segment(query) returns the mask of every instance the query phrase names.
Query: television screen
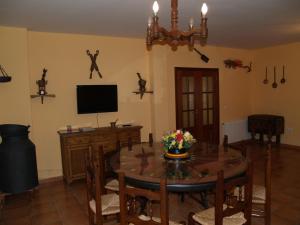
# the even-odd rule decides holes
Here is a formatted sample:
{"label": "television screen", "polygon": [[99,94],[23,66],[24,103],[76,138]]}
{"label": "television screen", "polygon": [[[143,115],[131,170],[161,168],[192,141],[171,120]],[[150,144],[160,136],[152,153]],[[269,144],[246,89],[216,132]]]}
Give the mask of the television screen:
{"label": "television screen", "polygon": [[117,112],[118,110],[118,100],[117,85],[77,85],[77,110],[78,114],[96,113],[101,112]]}

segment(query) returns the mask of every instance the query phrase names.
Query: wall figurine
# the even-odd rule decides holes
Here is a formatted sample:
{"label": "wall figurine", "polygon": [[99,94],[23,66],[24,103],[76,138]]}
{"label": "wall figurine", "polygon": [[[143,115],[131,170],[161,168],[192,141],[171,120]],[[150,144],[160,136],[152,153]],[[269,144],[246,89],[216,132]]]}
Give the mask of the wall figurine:
{"label": "wall figurine", "polygon": [[226,59],[228,60],[224,60],[225,67],[227,68],[231,68],[235,69],[238,68],[243,68],[247,69],[247,72],[251,72],[252,68],[250,67],[252,67],[252,63],[250,62],[249,66],[243,65],[242,61],[240,60],[236,60]]}
{"label": "wall figurine", "polygon": [[193,48],[195,52],[199,54],[202,61],[205,61],[203,62],[208,63],[209,59],[206,55],[202,54],[200,51],[195,48]]}
{"label": "wall figurine", "polygon": [[44,67],[42,76],[41,80],[37,80],[36,83],[38,86],[38,91],[36,95],[31,95],[31,99],[32,98],[40,97],[41,99],[41,103],[43,104],[44,97],[55,97],[55,95],[53,94],[48,94],[46,90],[46,86],[48,82],[45,78],[46,78],[47,68],[46,70]]}
{"label": "wall figurine", "polygon": [[141,100],[145,92],[146,93],[153,93],[153,91],[147,91],[146,89],[146,85],[147,81],[142,78],[140,74],[140,73],[137,72],[138,79],[139,91],[134,91],[133,93],[137,94],[141,94],[140,95]]}
{"label": "wall figurine", "polygon": [[94,70],[98,73],[99,77],[102,78],[102,75],[99,70],[98,66],[96,62],[96,60],[99,54],[99,50],[96,50],[96,53],[94,55],[90,53],[90,51],[88,50],[86,51],[88,56],[89,56],[91,60],[90,73],[90,77],[88,78],[92,79],[92,74]]}

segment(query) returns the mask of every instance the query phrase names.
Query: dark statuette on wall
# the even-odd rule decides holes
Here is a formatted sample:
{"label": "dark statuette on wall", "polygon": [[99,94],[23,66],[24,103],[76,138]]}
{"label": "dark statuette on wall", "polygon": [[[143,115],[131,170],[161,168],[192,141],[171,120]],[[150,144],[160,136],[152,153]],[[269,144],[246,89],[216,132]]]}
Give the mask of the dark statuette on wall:
{"label": "dark statuette on wall", "polygon": [[226,59],[228,60],[224,60],[225,67],[228,68],[232,68],[234,69],[239,68],[243,68],[247,70],[247,72],[251,72],[252,68],[250,67],[252,67],[252,63],[250,62],[249,66],[245,65],[244,66],[242,61],[237,59],[236,60]]}
{"label": "dark statuette on wall", "polygon": [[88,56],[89,56],[91,60],[90,73],[90,77],[88,78],[92,79],[92,74],[94,70],[98,73],[99,77],[102,78],[102,76],[99,70],[98,66],[96,62],[96,60],[99,54],[99,50],[96,50],[96,53],[94,55],[90,53],[90,51],[88,50],[86,51]]}
{"label": "dark statuette on wall", "polygon": [[4,69],[4,67],[0,65],[0,82],[10,82],[11,81],[11,77],[8,75]]}
{"label": "dark statuette on wall", "polygon": [[153,93],[153,91],[147,91],[146,89],[146,85],[147,81],[142,78],[140,74],[141,73],[137,73],[138,79],[139,91],[132,92],[136,94],[140,94],[140,96],[141,100],[145,92],[146,93]]}
{"label": "dark statuette on wall", "polygon": [[44,67],[42,76],[41,80],[37,80],[36,83],[38,86],[38,91],[36,95],[31,95],[31,99],[32,98],[40,97],[41,99],[41,103],[43,104],[44,97],[55,97],[55,95],[53,94],[48,94],[46,90],[46,86],[48,82],[47,81],[45,78],[46,77],[47,69],[46,70]]}

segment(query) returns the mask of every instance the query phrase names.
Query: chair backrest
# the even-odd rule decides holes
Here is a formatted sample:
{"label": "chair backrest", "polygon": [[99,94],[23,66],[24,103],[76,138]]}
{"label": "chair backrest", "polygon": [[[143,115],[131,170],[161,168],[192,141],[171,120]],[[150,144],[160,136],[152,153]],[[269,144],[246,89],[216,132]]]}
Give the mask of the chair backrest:
{"label": "chair backrest", "polygon": [[271,167],[272,165],[271,160],[272,162],[271,155],[271,151],[272,151],[271,147],[271,143],[268,143],[267,147],[267,151],[265,159],[265,188],[266,192],[264,209],[265,225],[270,225],[271,223]]}
{"label": "chair backrest", "polygon": [[[251,223],[252,199],[253,172],[252,162],[248,161],[247,169],[244,175],[234,178],[228,180],[224,180],[224,170],[218,172],[218,176],[216,188],[215,209],[215,225],[223,225],[223,218],[226,217],[231,216],[239,212],[243,212],[244,216],[247,221],[245,224],[250,225]],[[237,186],[244,186],[244,196],[234,196],[233,191]],[[227,204],[227,208],[223,208],[224,203]]]}
{"label": "chair backrest", "polygon": [[[125,178],[124,173],[120,172],[119,175],[119,186],[120,208],[120,225],[127,225],[131,223],[137,225],[158,225],[156,224],[169,225],[168,202],[168,195],[166,187],[166,180],[161,178],[160,185],[160,190],[158,191],[146,190],[148,189],[135,188],[126,186]],[[136,200],[137,197],[143,197],[147,198],[150,203],[153,201],[160,203],[160,219],[152,220],[152,212],[150,208],[150,214],[147,220],[140,218],[139,211],[136,205],[137,201]]]}
{"label": "chair backrest", "polygon": [[235,144],[228,143],[228,135],[224,135],[223,144],[224,149],[225,151],[229,149],[228,148],[234,149],[240,151],[244,157],[250,157],[250,154],[246,145],[244,141],[242,141],[238,143],[233,143]]}
{"label": "chair backrest", "polygon": [[94,216],[89,204],[91,203],[89,202],[93,200],[95,201],[96,213],[96,224],[102,224],[103,219],[101,205],[101,195],[106,192],[105,191],[104,186],[103,167],[103,163],[100,162],[103,158],[103,153],[102,146],[99,151],[98,149],[93,151],[91,145],[86,153],[85,161],[86,163],[86,176],[87,194],[87,198],[89,213],[89,217],[90,221],[94,221]]}
{"label": "chair backrest", "polygon": [[[111,162],[110,161],[113,155],[114,156],[116,154],[120,154],[121,147],[121,143],[119,139],[116,143],[116,145],[115,149],[111,151],[105,152],[102,150],[103,161],[102,162],[104,166],[103,165],[104,172],[103,170],[104,181],[106,181],[108,179],[115,178],[117,177],[111,166]],[[101,148],[101,146],[98,147]]]}

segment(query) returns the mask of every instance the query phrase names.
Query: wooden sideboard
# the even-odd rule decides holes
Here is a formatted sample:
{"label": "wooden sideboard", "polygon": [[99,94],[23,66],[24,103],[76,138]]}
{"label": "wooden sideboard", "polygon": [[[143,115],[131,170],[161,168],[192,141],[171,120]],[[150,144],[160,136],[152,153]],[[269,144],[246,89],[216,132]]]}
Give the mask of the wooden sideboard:
{"label": "wooden sideboard", "polygon": [[106,127],[98,128],[92,131],[72,132],[59,131],[58,133],[60,137],[61,151],[63,172],[63,176],[65,181],[69,184],[75,180],[81,179],[85,177],[85,154],[90,144],[93,148],[97,148],[102,144],[104,151],[110,151],[115,149],[117,144],[118,139],[120,141],[121,147],[127,146],[129,137],[134,145],[141,142],[141,136],[140,131],[143,126],[131,126],[127,127],[116,128]]}

